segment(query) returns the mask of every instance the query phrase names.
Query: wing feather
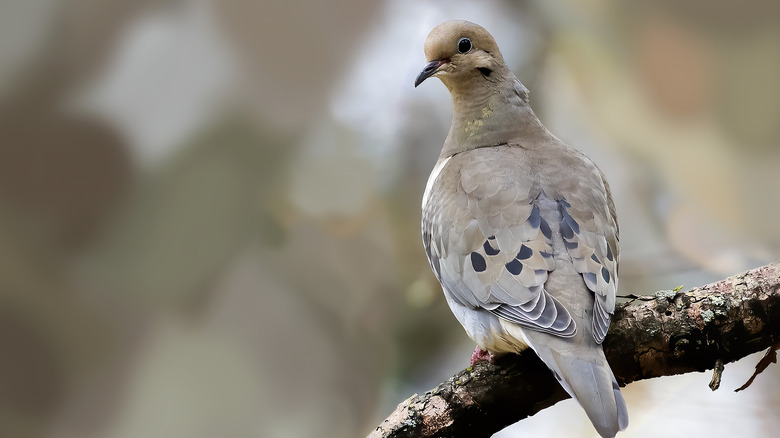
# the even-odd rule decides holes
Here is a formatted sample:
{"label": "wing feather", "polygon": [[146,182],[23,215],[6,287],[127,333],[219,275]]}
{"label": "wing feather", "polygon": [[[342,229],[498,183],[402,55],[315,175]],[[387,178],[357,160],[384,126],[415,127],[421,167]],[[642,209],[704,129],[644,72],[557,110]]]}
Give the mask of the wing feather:
{"label": "wing feather", "polygon": [[[548,194],[537,177],[527,170],[508,164],[507,153],[524,153],[510,148],[483,148],[452,157],[431,185],[431,195],[423,209],[423,241],[432,267],[451,299],[465,306],[484,309],[501,318],[527,328],[564,337],[573,336],[577,329],[570,305],[553,296],[545,287],[550,273],[556,269],[556,259],[570,259],[575,271],[581,274],[587,289],[594,293],[591,330],[596,341],[600,343],[606,334],[614,307],[617,283],[617,228],[614,210],[606,183],[597,168],[592,164],[596,177],[571,184],[586,185],[585,190],[555,191]],[[554,245],[554,238],[562,243]]]}

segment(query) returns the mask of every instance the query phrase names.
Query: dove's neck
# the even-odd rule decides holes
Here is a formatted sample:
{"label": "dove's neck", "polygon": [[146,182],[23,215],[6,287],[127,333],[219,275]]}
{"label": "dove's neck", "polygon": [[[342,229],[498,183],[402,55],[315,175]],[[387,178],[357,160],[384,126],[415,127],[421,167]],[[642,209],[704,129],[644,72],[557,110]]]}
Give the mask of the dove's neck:
{"label": "dove's neck", "polygon": [[505,144],[534,145],[544,143],[537,141],[551,135],[534,114],[528,103],[528,91],[510,72],[508,77],[485,87],[454,87],[450,89],[453,103],[453,119],[451,128],[442,150],[441,159],[468,150]]}

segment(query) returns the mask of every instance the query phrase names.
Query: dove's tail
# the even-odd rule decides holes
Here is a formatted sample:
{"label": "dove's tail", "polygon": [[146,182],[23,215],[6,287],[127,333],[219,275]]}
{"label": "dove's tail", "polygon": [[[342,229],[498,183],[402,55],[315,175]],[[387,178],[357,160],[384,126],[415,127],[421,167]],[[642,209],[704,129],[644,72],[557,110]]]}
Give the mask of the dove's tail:
{"label": "dove's tail", "polygon": [[[594,344],[585,348],[591,351],[584,355],[578,353],[576,358],[571,355],[564,355],[544,343],[534,342],[531,346],[542,360],[553,372],[556,378],[562,386],[582,407],[600,435],[605,438],[614,437],[618,431],[623,430],[628,426],[628,414],[627,407],[616,380],[607,362],[600,345]],[[531,337],[536,337],[543,334],[534,333]]]}

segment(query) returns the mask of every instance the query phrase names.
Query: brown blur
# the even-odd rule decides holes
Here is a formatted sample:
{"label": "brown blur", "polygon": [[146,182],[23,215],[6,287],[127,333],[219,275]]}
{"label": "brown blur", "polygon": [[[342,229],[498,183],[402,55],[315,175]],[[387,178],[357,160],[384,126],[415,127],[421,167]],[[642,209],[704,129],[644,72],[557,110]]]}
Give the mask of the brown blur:
{"label": "brown blur", "polygon": [[[445,19],[465,18],[483,25],[495,35],[508,63],[531,91],[532,105],[545,124],[562,139],[585,151],[602,167],[612,185],[621,226],[621,294],[699,285],[780,258],[780,3],[771,1],[642,1],[587,0],[454,2],[398,0],[380,2],[295,0],[284,2],[228,0],[30,0],[0,3],[0,437],[363,437],[405,397],[426,390],[468,364],[471,345],[448,309],[424,256],[419,235],[419,206],[425,182],[449,127],[450,105],[446,89],[434,79],[414,89],[412,80],[425,63],[421,47],[428,30]],[[679,436],[772,436],[780,426],[780,372],[770,367],[747,392],[730,393],[748,378],[758,358],[752,357],[726,367],[721,391],[709,393],[709,376],[694,375],[637,383],[625,389],[632,422],[624,437]],[[564,402],[498,436],[594,436],[583,414]]]}

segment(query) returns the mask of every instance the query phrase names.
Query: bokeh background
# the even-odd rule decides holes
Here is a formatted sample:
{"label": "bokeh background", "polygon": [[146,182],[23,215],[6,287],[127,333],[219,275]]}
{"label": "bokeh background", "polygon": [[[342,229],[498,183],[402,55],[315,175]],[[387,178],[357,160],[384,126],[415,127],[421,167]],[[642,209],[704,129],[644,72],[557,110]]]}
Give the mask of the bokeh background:
{"label": "bokeh background", "polygon": [[[780,3],[776,1],[659,0],[386,1],[112,0],[1,0],[0,5],[0,437],[364,437],[407,396],[428,389],[467,365],[472,346],[447,308],[422,251],[419,233],[419,206],[425,182],[447,132],[452,109],[446,89],[434,79],[414,90],[412,82],[425,61],[421,46],[430,28],[447,19],[462,18],[480,23],[494,34],[508,63],[531,92],[533,108],[552,132],[594,158],[611,181],[621,225],[621,293],[645,294],[682,285],[692,287],[780,259]],[[624,389],[632,422],[622,437],[774,437],[780,429],[780,367],[769,367],[746,392],[733,393],[750,375],[761,354],[727,365],[721,390],[711,394],[706,373],[637,382]],[[597,436],[575,403],[568,400],[495,436]]]}

